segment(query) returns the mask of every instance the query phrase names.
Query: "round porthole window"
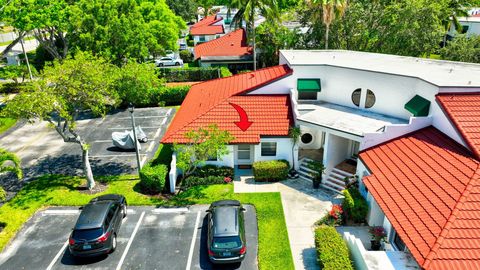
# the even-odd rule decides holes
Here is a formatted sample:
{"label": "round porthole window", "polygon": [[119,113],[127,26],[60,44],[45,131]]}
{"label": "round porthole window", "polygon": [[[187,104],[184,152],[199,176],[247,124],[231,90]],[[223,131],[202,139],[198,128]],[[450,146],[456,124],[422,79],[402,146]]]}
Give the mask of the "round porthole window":
{"label": "round porthole window", "polygon": [[361,90],[361,88],[359,88],[354,91],[353,90],[352,97],[352,102],[358,107],[360,106]]}
{"label": "round porthole window", "polygon": [[308,144],[312,142],[313,141],[313,137],[310,133],[306,133],[302,135],[301,138],[301,142],[305,144]]}
{"label": "round porthole window", "polygon": [[373,107],[376,101],[376,98],[374,93],[369,88],[367,91],[366,101],[365,104],[365,108],[369,108]]}

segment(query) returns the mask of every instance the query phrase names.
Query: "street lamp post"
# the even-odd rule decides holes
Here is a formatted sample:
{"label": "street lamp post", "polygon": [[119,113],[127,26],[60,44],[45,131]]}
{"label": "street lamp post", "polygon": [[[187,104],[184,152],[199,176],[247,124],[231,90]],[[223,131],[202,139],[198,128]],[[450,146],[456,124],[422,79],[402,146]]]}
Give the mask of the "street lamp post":
{"label": "street lamp post", "polygon": [[137,167],[138,173],[140,176],[141,165],[139,152],[138,143],[136,132],[134,114],[134,107],[132,103],[130,103],[128,109],[131,115],[131,119],[132,123],[133,132],[135,144],[135,148],[137,163]]}

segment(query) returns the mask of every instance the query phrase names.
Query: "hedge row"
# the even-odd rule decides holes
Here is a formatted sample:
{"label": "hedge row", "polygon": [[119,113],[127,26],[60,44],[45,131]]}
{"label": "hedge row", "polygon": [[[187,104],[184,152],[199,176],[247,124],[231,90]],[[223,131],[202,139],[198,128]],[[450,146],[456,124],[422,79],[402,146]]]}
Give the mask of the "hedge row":
{"label": "hedge row", "polygon": [[147,162],[140,171],[140,185],[143,191],[150,194],[156,194],[162,192],[165,186],[167,174],[168,174],[168,169],[167,165],[163,164],[157,165],[153,165]]}
{"label": "hedge row", "polygon": [[233,178],[234,174],[234,170],[232,167],[222,166],[209,165],[205,165],[205,166],[197,168],[194,173],[194,176],[200,177],[217,176],[228,177]]}
{"label": "hedge row", "polygon": [[182,181],[182,188],[187,189],[194,186],[203,185],[223,184],[228,183],[230,183],[224,179],[227,177],[219,176],[211,176],[203,177],[192,176],[188,177]]}
{"label": "hedge row", "polygon": [[259,181],[264,182],[262,181],[272,182],[285,180],[288,177],[289,165],[288,161],[284,160],[274,160],[270,161],[259,161],[253,163],[253,172],[255,181]]}
{"label": "hedge row", "polygon": [[366,201],[361,194],[358,189],[354,187],[351,187],[343,191],[344,196],[344,200],[342,204],[343,209],[347,218],[352,220],[357,223],[361,223],[365,221],[366,216],[368,212],[368,205]]}
{"label": "hedge row", "polygon": [[158,104],[165,106],[174,106],[181,105],[191,87],[192,86],[171,86],[169,87],[164,87],[157,97],[155,98],[158,99],[157,105]]}
{"label": "hedge row", "polygon": [[182,68],[160,69],[159,72],[159,77],[164,79],[168,82],[187,82],[204,81],[214,79],[221,77],[221,72],[219,68],[197,67],[199,68],[193,67],[195,68]]}
{"label": "hedge row", "polygon": [[346,270],[353,270],[352,262],[349,257],[349,251],[344,241],[340,235],[335,228],[330,226],[323,225],[316,228],[315,233],[315,242],[320,269],[327,270],[335,270],[339,269]]}

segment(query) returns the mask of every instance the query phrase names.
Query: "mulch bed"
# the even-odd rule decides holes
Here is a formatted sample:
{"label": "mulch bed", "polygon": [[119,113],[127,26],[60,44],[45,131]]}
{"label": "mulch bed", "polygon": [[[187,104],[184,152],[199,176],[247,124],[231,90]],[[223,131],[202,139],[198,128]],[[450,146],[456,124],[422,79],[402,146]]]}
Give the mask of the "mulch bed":
{"label": "mulch bed", "polygon": [[103,192],[108,188],[108,185],[104,183],[99,182],[95,182],[95,186],[94,188],[90,190],[85,186],[78,187],[79,192],[85,194],[91,195]]}

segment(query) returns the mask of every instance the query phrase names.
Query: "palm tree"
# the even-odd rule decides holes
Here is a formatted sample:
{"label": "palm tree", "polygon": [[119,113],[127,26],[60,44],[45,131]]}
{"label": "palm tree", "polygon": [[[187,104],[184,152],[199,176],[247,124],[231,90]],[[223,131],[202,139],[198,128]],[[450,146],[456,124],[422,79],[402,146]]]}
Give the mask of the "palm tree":
{"label": "palm tree", "polygon": [[325,49],[328,49],[329,41],[329,37],[330,27],[333,21],[338,17],[343,17],[347,8],[348,4],[348,0],[309,0],[313,7],[316,8],[320,7],[322,11],[322,20],[325,25],[326,29],[325,36]]}
{"label": "palm tree", "polygon": [[242,26],[243,19],[246,22],[248,30],[252,31],[249,35],[252,41],[253,45],[254,70],[256,70],[257,65],[256,52],[255,22],[255,18],[258,14],[262,16],[267,20],[271,20],[275,21],[279,19],[280,15],[279,16],[278,5],[277,0],[232,0],[231,7],[239,9],[232,20],[233,27]]}
{"label": "palm tree", "polygon": [[[23,176],[23,174],[20,166],[21,162],[19,158],[14,154],[5,150],[5,149],[0,148],[0,174],[6,172],[14,172],[20,180]],[[6,164],[10,163],[13,165],[8,165]]]}
{"label": "palm tree", "polygon": [[445,29],[445,34],[443,40],[443,46],[446,46],[447,36],[450,29],[453,24],[456,30],[459,34],[463,34],[463,27],[458,20],[458,17],[465,17],[469,16],[467,9],[472,5],[467,2],[469,1],[455,0],[451,0],[448,5],[446,17],[443,21],[443,25]]}

